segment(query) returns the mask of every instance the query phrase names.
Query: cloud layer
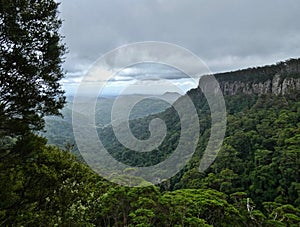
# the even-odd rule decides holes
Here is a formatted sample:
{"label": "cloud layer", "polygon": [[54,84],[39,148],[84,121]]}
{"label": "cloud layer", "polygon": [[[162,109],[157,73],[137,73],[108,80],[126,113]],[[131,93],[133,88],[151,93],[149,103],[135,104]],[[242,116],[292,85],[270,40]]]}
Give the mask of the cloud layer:
{"label": "cloud layer", "polygon": [[[162,41],[176,44],[185,47],[203,59],[210,69],[214,72],[232,70],[251,66],[267,64],[293,57],[299,57],[300,49],[300,25],[299,21],[300,1],[296,0],[268,0],[264,1],[254,0],[250,1],[242,0],[229,0],[225,1],[213,0],[208,1],[202,0],[188,0],[184,1],[178,0],[117,0],[113,1],[109,0],[67,0],[62,2],[60,8],[61,16],[64,20],[62,31],[69,50],[65,65],[68,75],[64,83],[79,81],[75,78],[80,77],[97,58],[118,46],[134,42],[147,41]],[[121,73],[120,80],[130,80],[132,76]],[[146,72],[139,71],[139,76],[143,76]],[[180,75],[174,74],[174,79]]]}

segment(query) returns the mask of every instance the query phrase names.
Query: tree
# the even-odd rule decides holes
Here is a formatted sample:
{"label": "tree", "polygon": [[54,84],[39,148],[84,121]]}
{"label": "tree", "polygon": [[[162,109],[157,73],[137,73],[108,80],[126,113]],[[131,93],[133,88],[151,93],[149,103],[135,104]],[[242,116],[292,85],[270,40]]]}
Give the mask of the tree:
{"label": "tree", "polygon": [[181,189],[171,192],[166,192],[161,195],[159,199],[161,210],[158,217],[162,220],[165,226],[207,226],[211,225],[216,226],[236,226],[241,223],[242,219],[238,210],[228,203],[226,199],[226,195],[220,192],[214,190],[208,189]]}
{"label": "tree", "polygon": [[15,153],[28,154],[25,161],[23,156],[11,158],[5,162],[0,161],[0,226],[95,226],[90,224],[97,221],[94,216],[99,212],[97,198],[107,191],[110,184],[101,178],[86,165],[77,161],[76,157],[69,152],[63,151],[55,147],[46,146],[46,139],[33,135],[31,136],[23,136],[14,147]]}
{"label": "tree", "polygon": [[65,52],[65,46],[61,42],[62,37],[58,31],[61,25],[61,21],[57,16],[57,10],[58,4],[53,0],[18,0],[14,1],[6,0],[0,0],[0,62],[0,135],[22,135],[29,131],[42,129],[44,125],[43,117],[46,115],[59,115],[59,111],[65,103],[64,92],[58,82],[63,78],[64,74],[61,67],[63,61],[62,57]]}

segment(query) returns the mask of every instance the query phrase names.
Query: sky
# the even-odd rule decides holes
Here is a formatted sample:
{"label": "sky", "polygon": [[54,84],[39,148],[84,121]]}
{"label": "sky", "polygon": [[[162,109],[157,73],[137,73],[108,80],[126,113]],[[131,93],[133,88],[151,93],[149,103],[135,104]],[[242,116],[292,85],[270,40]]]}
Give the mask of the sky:
{"label": "sky", "polygon": [[[168,42],[185,48],[195,54],[201,59],[211,72],[215,73],[274,63],[291,58],[300,57],[300,25],[299,20],[300,4],[299,0],[210,0],[96,0],[63,0],[59,8],[60,16],[63,20],[61,32],[65,37],[64,41],[69,49],[64,66],[66,76],[62,82],[67,94],[74,94],[76,88],[93,64],[102,56],[118,47],[136,42],[151,41]],[[170,88],[163,86],[159,86],[159,80],[153,79],[160,75],[162,79],[168,79],[182,90],[185,91],[195,86],[185,74],[172,67],[146,63],[132,66],[124,69],[115,75],[107,85],[107,93],[116,93],[124,87],[134,82],[142,80],[150,89],[140,89],[140,92],[148,92],[161,93],[165,92]],[[183,61],[179,56],[177,61]]]}

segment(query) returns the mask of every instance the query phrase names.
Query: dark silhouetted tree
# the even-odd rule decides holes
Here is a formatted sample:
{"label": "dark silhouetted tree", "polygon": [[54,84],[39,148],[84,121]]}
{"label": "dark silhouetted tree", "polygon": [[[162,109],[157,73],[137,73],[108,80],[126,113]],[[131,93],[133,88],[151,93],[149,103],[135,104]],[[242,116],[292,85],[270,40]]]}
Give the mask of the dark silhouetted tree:
{"label": "dark silhouetted tree", "polygon": [[61,66],[62,62],[62,58],[65,52],[65,46],[61,42],[61,36],[58,31],[61,25],[61,21],[57,16],[57,12],[58,3],[52,0],[0,0],[0,97],[0,135],[22,135],[29,131],[42,129],[44,125],[43,117],[46,115],[58,115],[60,110],[65,103],[64,93],[59,82],[64,76]]}

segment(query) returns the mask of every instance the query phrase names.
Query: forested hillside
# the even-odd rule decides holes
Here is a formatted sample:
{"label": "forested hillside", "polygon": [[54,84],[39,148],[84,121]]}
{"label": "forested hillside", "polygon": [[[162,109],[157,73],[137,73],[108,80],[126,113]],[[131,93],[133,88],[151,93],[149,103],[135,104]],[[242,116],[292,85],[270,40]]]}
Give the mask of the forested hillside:
{"label": "forested hillside", "polygon": [[[1,137],[0,191],[0,225],[5,226],[15,225],[36,226],[203,226],[300,226],[300,180],[299,176],[300,156],[300,89],[292,89],[288,92],[277,94],[271,92],[260,94],[246,94],[242,92],[225,96],[228,123],[224,142],[215,162],[204,172],[199,172],[199,164],[210,134],[210,109],[199,87],[188,92],[198,111],[200,127],[200,137],[196,152],[185,168],[172,178],[156,186],[133,188],[121,186],[102,179],[67,150],[63,150],[46,145],[46,140],[30,133],[18,138],[11,136]],[[125,163],[135,166],[149,166],[164,160],[176,146],[180,131],[180,122],[174,108],[169,108],[165,112],[143,118],[133,119],[130,123],[133,132],[139,139],[148,138],[148,121],[157,116],[165,120],[168,127],[168,133],[162,145],[156,150],[148,154],[131,151],[122,147],[115,138],[110,126],[98,132],[107,148],[114,157]],[[283,73],[283,78],[298,78]],[[232,81],[232,77],[227,81],[222,77],[221,83]],[[142,180],[139,185],[150,185]],[[259,76],[254,75],[255,80],[259,82]],[[241,73],[236,79],[244,78]]]}
{"label": "forested hillside", "polygon": [[[73,133],[72,122],[72,114],[73,102],[72,97],[68,97],[66,106],[61,110],[63,117],[53,116],[49,116],[45,118],[45,127],[43,131],[41,131],[41,135],[47,138],[48,144],[57,146],[61,148],[72,147],[73,153],[76,153],[78,157],[80,155],[76,147]],[[130,119],[135,119],[145,117],[151,114],[162,112],[171,106],[171,104],[181,95],[177,93],[166,93],[162,95],[151,96],[141,95],[133,95],[121,96],[122,102],[126,103],[137,98],[144,99],[135,105],[130,114]],[[97,102],[95,108],[95,123],[98,128],[102,128],[106,126],[111,124],[111,112],[113,104],[117,97],[102,97],[97,99]],[[84,109],[87,103],[80,103],[81,108]]]}
{"label": "forested hillside", "polygon": [[[198,111],[200,127],[200,140],[195,154],[185,169],[171,179],[160,185],[160,189],[169,191],[187,189],[213,189],[226,194],[230,202],[244,209],[243,214],[255,221],[257,226],[266,225],[268,219],[272,220],[270,225],[283,225],[292,224],[296,226],[299,222],[299,206],[300,184],[299,180],[300,152],[299,134],[300,118],[299,66],[299,60],[293,60],[255,69],[248,69],[230,73],[215,74],[223,90],[227,89],[228,93],[224,92],[228,116],[226,136],[221,149],[214,163],[203,173],[199,173],[199,164],[210,134],[210,111],[203,94],[199,87],[188,92]],[[100,138],[104,138],[105,146],[115,158],[132,166],[147,166],[156,164],[166,159],[172,152],[180,135],[180,122],[174,109],[170,108],[163,113],[136,120],[130,122],[132,131],[135,136],[141,139],[149,137],[148,125],[152,118],[158,117],[166,121],[168,132],[165,140],[157,149],[148,154],[131,151],[121,145],[115,137],[111,126],[99,132]],[[253,210],[246,210],[247,202],[251,201]],[[252,71],[257,72],[252,77],[248,74]],[[263,74],[267,68],[268,75]],[[258,87],[257,91],[250,89]],[[245,91],[241,88],[250,88]],[[245,72],[245,79],[242,72]]]}

